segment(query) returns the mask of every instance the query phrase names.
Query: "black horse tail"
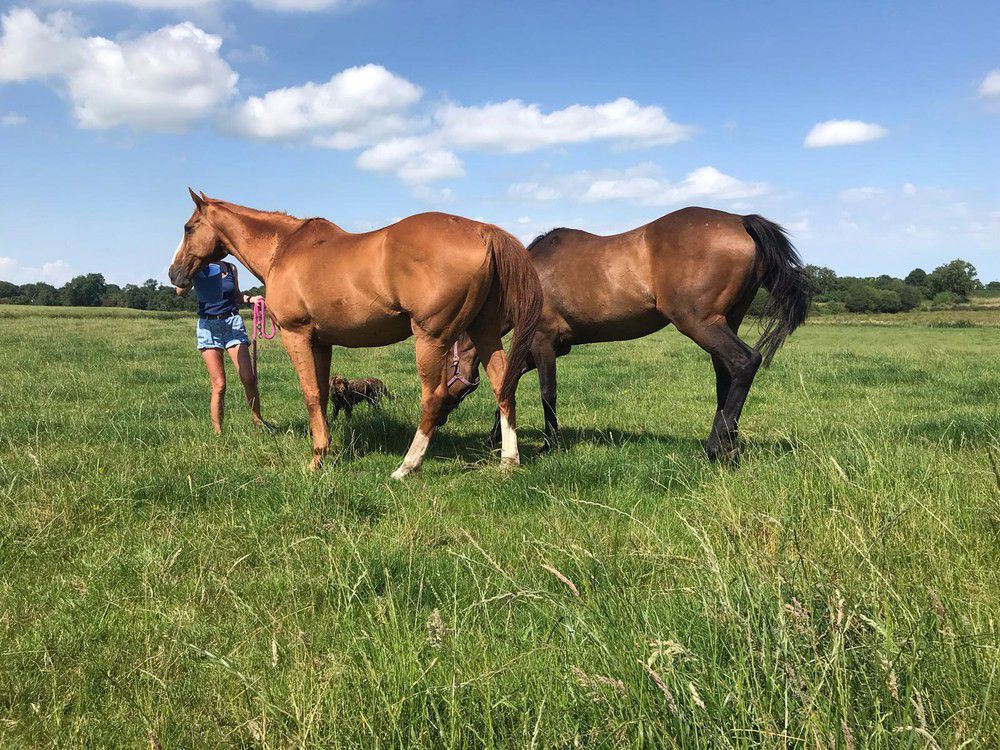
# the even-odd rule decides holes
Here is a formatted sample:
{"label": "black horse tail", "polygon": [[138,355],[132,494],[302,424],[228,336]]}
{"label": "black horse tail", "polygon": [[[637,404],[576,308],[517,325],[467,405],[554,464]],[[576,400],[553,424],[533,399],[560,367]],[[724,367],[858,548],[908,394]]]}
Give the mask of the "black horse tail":
{"label": "black horse tail", "polygon": [[761,316],[762,334],[757,346],[763,357],[763,364],[767,366],[786,338],[805,321],[815,288],[806,271],[798,252],[789,239],[786,230],[776,223],[755,214],[744,216],[742,220],[745,229],[755,242],[758,260],[762,269],[762,285],[771,293]]}

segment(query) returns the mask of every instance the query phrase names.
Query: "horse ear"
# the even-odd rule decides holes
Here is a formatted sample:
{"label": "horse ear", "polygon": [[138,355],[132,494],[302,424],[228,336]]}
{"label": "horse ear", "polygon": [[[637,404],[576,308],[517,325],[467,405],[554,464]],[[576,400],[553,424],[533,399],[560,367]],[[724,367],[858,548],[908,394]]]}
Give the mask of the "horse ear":
{"label": "horse ear", "polygon": [[208,202],[208,198],[203,191],[199,191],[200,196],[204,202]]}
{"label": "horse ear", "polygon": [[200,211],[203,207],[205,201],[200,197],[189,187],[189,193],[197,208]]}

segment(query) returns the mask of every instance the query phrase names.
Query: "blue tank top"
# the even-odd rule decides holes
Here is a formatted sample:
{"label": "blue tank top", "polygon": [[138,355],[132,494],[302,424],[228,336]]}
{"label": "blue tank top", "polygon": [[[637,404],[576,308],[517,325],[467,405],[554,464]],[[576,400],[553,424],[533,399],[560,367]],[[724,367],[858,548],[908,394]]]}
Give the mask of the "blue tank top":
{"label": "blue tank top", "polygon": [[224,277],[222,271],[222,264],[216,263],[211,263],[194,275],[193,282],[198,301],[198,313],[199,317],[221,315],[230,315],[236,313],[239,308],[236,292],[235,277],[231,267],[226,269],[227,273]]}

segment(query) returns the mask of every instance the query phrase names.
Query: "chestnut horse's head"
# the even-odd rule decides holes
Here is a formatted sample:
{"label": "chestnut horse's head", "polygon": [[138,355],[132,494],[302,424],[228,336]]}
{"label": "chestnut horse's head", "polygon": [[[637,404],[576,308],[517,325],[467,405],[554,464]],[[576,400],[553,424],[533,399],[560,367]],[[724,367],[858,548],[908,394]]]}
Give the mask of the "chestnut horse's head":
{"label": "chestnut horse's head", "polygon": [[195,210],[184,226],[184,232],[168,271],[170,281],[177,287],[186,288],[191,286],[194,275],[209,263],[220,260],[228,254],[220,236],[208,218],[206,210],[208,200],[203,194],[199,195],[189,188],[189,192],[195,204]]}

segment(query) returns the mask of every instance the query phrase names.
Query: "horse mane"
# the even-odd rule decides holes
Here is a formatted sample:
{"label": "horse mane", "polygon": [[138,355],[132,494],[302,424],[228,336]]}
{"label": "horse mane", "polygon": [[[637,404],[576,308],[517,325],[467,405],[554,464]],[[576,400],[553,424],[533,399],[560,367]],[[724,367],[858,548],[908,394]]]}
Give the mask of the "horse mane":
{"label": "horse mane", "polygon": [[288,222],[301,223],[310,219],[302,219],[292,215],[284,211],[269,211],[257,209],[233,203],[219,199],[209,199],[208,202],[221,206],[236,213],[257,218],[282,220]]}
{"label": "horse mane", "polygon": [[533,248],[550,235],[556,232],[566,229],[565,227],[556,227],[540,234],[527,246],[526,250],[530,253]]}

